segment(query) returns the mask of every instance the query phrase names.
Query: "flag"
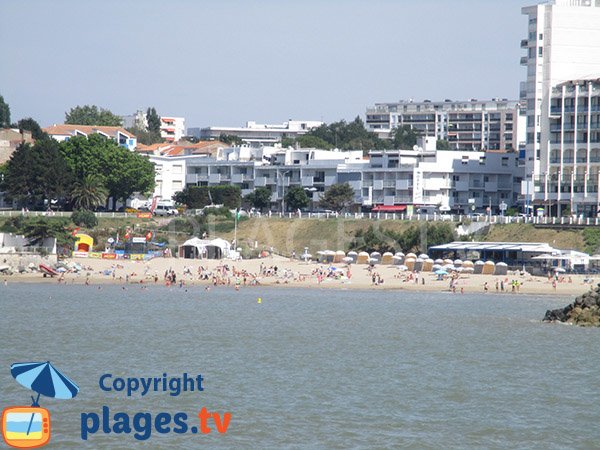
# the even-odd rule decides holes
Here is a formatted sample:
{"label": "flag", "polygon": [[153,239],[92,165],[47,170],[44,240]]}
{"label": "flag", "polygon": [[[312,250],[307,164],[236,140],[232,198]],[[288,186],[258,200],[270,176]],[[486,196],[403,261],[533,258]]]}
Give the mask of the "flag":
{"label": "flag", "polygon": [[150,230],[148,233],[147,231],[146,237],[146,241],[151,241],[151,240],[153,236],[153,234]]}
{"label": "flag", "polygon": [[76,236],[78,233],[80,229],[78,226],[77,228],[75,228],[72,232],[72,236]]}

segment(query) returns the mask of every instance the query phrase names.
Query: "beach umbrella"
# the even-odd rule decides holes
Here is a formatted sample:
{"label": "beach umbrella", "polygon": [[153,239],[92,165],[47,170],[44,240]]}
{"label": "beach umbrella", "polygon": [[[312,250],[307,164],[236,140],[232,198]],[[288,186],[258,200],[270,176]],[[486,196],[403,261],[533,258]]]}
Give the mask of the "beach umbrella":
{"label": "beach umbrella", "polygon": [[409,268],[405,265],[399,265],[398,268],[398,270],[403,271],[407,271],[408,269]]}
{"label": "beach umbrella", "polygon": [[453,260],[449,259],[444,259],[444,264],[453,264]]}
{"label": "beach umbrella", "polygon": [[16,363],[11,365],[11,373],[17,382],[26,387],[38,393],[38,400],[40,394],[48,397],[60,399],[70,399],[76,396],[79,391],[79,387],[71,380],[60,372],[49,362],[30,362],[26,363]]}
{"label": "beach umbrella", "polygon": [[442,265],[438,264],[435,264],[432,266],[432,270],[435,271],[437,270],[442,269]]}
{"label": "beach umbrella", "polygon": [[471,261],[464,261],[462,265],[465,268],[472,268],[474,267],[474,263]]}
{"label": "beach umbrella", "polygon": [[308,253],[304,253],[306,254],[301,255],[302,259],[306,260],[305,261],[305,262],[312,258],[312,255]]}
{"label": "beach umbrella", "polygon": [[558,273],[565,273],[566,271],[565,269],[560,267],[556,267],[555,269],[554,267],[554,271]]}
{"label": "beach umbrella", "polygon": [[[60,399],[70,399],[75,397],[79,391],[79,387],[71,380],[59,371],[48,362],[37,362],[17,363],[11,364],[11,374],[19,384],[37,393],[37,399],[32,398],[33,402],[32,406],[37,407],[40,395]],[[33,413],[26,433],[29,434],[35,413]]]}
{"label": "beach umbrella", "polygon": [[442,269],[439,269],[434,272],[437,275],[448,275],[448,272],[446,270]]}
{"label": "beach umbrella", "polygon": [[352,263],[354,260],[354,258],[350,257],[345,257],[344,256],[343,261],[347,263]]}
{"label": "beach umbrella", "polygon": [[463,267],[463,273],[474,273],[474,267]]}
{"label": "beach umbrella", "polygon": [[406,256],[407,260],[408,258],[412,258],[416,259],[417,255],[414,253],[408,253]]}

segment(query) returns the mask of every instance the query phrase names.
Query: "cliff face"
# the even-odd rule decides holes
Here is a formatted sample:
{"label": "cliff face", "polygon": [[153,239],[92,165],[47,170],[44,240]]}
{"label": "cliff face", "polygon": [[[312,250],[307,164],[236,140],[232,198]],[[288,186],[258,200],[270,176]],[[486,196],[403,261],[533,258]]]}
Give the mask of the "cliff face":
{"label": "cliff face", "polygon": [[561,309],[549,310],[547,311],[543,320],[547,322],[560,321],[582,326],[600,326],[600,283],[596,288],[576,298],[574,302]]}

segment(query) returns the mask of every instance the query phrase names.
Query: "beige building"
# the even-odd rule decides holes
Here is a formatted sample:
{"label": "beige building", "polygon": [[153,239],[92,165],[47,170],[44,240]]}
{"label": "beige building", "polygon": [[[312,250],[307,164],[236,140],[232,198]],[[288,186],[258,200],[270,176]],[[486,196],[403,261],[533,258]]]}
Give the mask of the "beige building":
{"label": "beige building", "polygon": [[25,130],[22,134],[18,129],[0,129],[0,164],[6,163],[10,158],[12,154],[21,143],[33,143],[31,132]]}

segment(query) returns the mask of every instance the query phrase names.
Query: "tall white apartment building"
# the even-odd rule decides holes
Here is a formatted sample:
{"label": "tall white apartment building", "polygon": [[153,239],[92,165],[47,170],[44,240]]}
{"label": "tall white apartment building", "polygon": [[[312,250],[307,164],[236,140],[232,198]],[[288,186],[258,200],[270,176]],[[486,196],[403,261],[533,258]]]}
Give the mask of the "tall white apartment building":
{"label": "tall white apartment building", "polygon": [[170,142],[176,142],[180,140],[185,134],[185,117],[160,116],[160,130],[161,136],[165,141]]}
{"label": "tall white apartment building", "polygon": [[495,99],[484,101],[473,99],[464,101],[447,100],[434,102],[427,100],[422,102],[404,101],[393,103],[377,103],[374,107],[366,108],[366,128],[382,138],[390,137],[391,132],[397,127],[408,126],[422,135],[447,140],[453,150],[477,151],[486,150],[515,150],[519,148],[518,130],[519,116],[519,102],[506,99]]}
{"label": "tall white apartment building", "polygon": [[[526,103],[527,128],[526,139],[526,160],[525,164],[527,181],[523,183],[522,190],[526,203],[544,207],[547,213],[558,215],[565,211],[567,203],[572,212],[592,213],[591,208],[584,211],[577,202],[572,202],[570,198],[561,202],[560,191],[567,188],[561,186],[566,183],[570,185],[569,190],[562,195],[570,194],[576,183],[590,184],[591,143],[581,135],[579,141],[574,137],[578,133],[563,134],[559,142],[556,134],[558,123],[578,123],[577,127],[583,126],[584,121],[591,123],[593,112],[584,108],[584,103],[576,99],[587,96],[582,91],[589,89],[587,97],[591,98],[593,87],[584,81],[600,78],[600,0],[555,0],[532,6],[524,7],[521,12],[528,17],[528,36],[521,41],[521,47],[527,51],[527,55],[521,58],[521,64],[527,68],[527,81],[521,84],[521,97]],[[581,148],[585,150],[585,162],[580,152]],[[600,203],[595,197],[594,201],[597,207]],[[563,103],[562,98],[566,94],[567,100]],[[575,112],[570,118],[564,115]],[[558,165],[551,161],[561,161]],[[579,156],[568,156],[575,153]]]}

